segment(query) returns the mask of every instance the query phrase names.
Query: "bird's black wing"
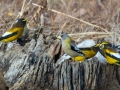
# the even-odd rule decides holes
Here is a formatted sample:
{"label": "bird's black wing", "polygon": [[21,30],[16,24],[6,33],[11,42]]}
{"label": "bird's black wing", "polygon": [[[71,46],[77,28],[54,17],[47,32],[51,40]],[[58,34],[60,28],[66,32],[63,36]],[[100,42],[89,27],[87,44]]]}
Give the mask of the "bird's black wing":
{"label": "bird's black wing", "polygon": [[91,48],[87,48],[89,47],[85,48],[79,48],[82,52],[82,50],[87,51],[91,51]]}
{"label": "bird's black wing", "polygon": [[15,32],[14,32],[8,35],[0,37],[0,41],[6,39],[15,35],[19,32],[17,31]]}
{"label": "bird's black wing", "polygon": [[71,49],[76,52],[81,54],[81,55],[85,56],[85,55],[78,47],[77,48],[75,44],[71,44],[73,45],[70,45]]}

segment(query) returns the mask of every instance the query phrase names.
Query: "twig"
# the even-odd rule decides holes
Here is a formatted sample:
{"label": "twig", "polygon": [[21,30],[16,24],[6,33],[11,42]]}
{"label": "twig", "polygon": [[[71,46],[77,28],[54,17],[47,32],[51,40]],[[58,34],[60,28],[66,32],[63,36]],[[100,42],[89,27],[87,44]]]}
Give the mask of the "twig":
{"label": "twig", "polygon": [[26,0],[24,0],[23,3],[21,10],[21,11],[16,17],[10,27],[12,27],[16,19],[20,16],[20,18],[23,14],[23,8],[24,10]]}
{"label": "twig", "polygon": [[64,28],[67,22],[67,19],[61,27],[61,30]]}
{"label": "twig", "polygon": [[98,38],[96,39],[100,38],[104,38],[110,36],[108,35],[99,35],[101,36],[96,36],[91,38],[95,39]]}
{"label": "twig", "polygon": [[115,32],[109,32],[109,34],[104,32],[86,32],[88,33],[84,32],[86,33],[82,33],[72,34],[68,34],[71,36],[84,35],[90,35],[95,34],[102,35],[100,34],[105,35],[110,35],[114,33]]}
{"label": "twig", "polygon": [[25,5],[26,0],[24,0],[23,3],[20,14],[20,18],[23,14]]}
{"label": "twig", "polygon": [[[56,13],[69,17],[81,22],[82,22],[88,25],[98,28],[103,30],[109,34],[109,32],[105,29],[99,26],[93,24],[85,21],[81,19],[79,19],[70,15],[57,11],[53,9],[48,8],[48,10],[49,10]],[[43,6],[33,3],[32,2],[33,5],[43,8]]]}

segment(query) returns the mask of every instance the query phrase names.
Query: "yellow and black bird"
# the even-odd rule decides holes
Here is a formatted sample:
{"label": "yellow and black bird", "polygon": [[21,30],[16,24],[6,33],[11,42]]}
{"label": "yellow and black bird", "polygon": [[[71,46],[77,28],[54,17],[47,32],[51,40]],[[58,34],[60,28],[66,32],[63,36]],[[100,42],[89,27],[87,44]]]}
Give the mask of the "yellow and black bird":
{"label": "yellow and black bird", "polygon": [[91,47],[81,48],[79,48],[82,52],[83,53],[85,54],[85,57],[81,56],[78,56],[73,59],[76,61],[81,61],[81,58],[84,62],[84,60],[94,57],[97,53],[99,49],[98,45],[97,44]]}
{"label": "yellow and black bird", "polygon": [[101,54],[106,58],[108,63],[111,64],[115,64],[120,66],[120,53],[116,52],[118,51],[116,50],[111,46],[113,45],[108,42],[104,42],[106,41],[102,42],[99,46]]}
{"label": "yellow and black bird", "polygon": [[98,46],[96,45],[92,47],[88,48],[78,48],[75,43],[70,37],[71,36],[69,36],[65,33],[62,32],[60,36],[58,36],[59,40],[60,38],[62,43],[62,48],[64,52],[72,57],[72,60],[79,61],[83,61],[87,59],[91,58],[96,55],[96,54],[98,50]]}
{"label": "yellow and black bird", "polygon": [[4,33],[0,38],[0,41],[5,42],[10,42],[18,39],[22,34],[24,30],[24,26],[25,26],[27,21],[25,20],[27,19],[21,18],[20,18],[17,20],[16,21],[11,28]]}

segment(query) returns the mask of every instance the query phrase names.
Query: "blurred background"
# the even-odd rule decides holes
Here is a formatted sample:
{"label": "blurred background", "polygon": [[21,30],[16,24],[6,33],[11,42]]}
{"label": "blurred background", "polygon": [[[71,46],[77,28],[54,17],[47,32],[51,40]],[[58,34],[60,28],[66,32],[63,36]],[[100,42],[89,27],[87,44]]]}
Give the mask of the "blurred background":
{"label": "blurred background", "polygon": [[[0,6],[0,35],[4,33],[12,24],[18,17],[25,17],[28,21],[28,27],[30,28],[31,32],[32,33],[35,29],[41,25],[42,25],[44,29],[44,33],[46,33],[50,32],[54,34],[56,34],[61,30],[71,35],[76,41],[80,42],[84,40],[85,39],[92,39],[96,40],[99,38],[105,38],[112,43],[117,44],[119,44],[120,42],[119,33],[120,33],[119,29],[120,29],[119,21],[120,23],[120,18],[119,12],[120,14],[120,7],[119,9],[120,3],[120,1],[118,0],[68,0],[70,1],[66,0],[0,0],[1,1]],[[87,22],[93,24],[91,25],[89,25],[86,23],[80,21],[83,20]],[[78,19],[78,20],[75,19],[68,16],[66,15],[70,15]],[[100,27],[104,29],[97,28],[93,26],[94,25],[98,25],[96,26]],[[61,13],[57,13],[51,10],[54,10],[59,12]],[[60,14],[62,13],[66,14],[64,15]],[[41,7],[42,5],[42,9]]]}

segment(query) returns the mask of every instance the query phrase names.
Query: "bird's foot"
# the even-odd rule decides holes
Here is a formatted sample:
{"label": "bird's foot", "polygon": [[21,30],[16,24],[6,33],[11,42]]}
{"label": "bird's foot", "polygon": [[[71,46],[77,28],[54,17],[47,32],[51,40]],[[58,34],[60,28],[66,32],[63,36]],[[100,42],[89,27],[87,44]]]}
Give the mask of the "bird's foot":
{"label": "bird's foot", "polygon": [[76,64],[75,63],[74,59],[73,61],[71,57],[68,61],[69,61],[70,65]]}

